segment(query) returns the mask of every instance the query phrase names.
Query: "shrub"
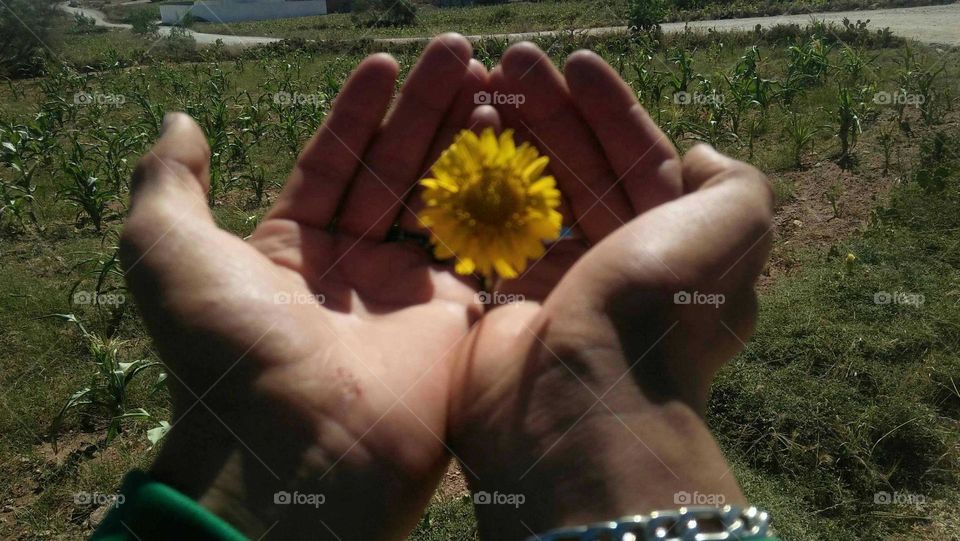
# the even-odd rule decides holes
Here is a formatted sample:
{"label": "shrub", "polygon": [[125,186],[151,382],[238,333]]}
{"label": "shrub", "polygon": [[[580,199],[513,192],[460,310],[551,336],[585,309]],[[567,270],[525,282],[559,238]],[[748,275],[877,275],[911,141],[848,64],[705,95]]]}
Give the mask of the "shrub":
{"label": "shrub", "polygon": [[50,28],[56,19],[55,4],[54,0],[7,0],[0,5],[0,35],[4,36],[0,43],[0,73],[7,75],[29,76],[39,73],[42,69],[42,57],[50,43],[53,33]]}
{"label": "shrub", "polygon": [[361,0],[354,3],[355,11],[352,17],[355,25],[361,27],[394,27],[411,26],[416,22],[416,5],[409,0]]}
{"label": "shrub", "polygon": [[132,12],[127,19],[132,26],[132,33],[144,35],[153,35],[158,32],[159,26],[155,14],[152,10],[143,9]]}
{"label": "shrub", "polygon": [[667,6],[665,0],[628,0],[628,24],[632,31],[651,31],[656,30],[664,19],[667,13]]}

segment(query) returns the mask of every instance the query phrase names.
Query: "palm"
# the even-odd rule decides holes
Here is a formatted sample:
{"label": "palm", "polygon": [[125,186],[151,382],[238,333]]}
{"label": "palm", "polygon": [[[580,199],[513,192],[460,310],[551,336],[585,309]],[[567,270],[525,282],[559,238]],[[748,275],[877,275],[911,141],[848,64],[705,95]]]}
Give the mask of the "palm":
{"label": "palm", "polygon": [[[184,451],[174,442],[206,437],[226,455],[196,466],[199,479],[229,466],[238,469],[219,482],[219,492],[247,494],[284,490],[325,494],[331,501],[318,512],[310,507],[275,507],[272,502],[247,501],[255,517],[230,517],[257,536],[277,517],[284,516],[274,533],[293,535],[306,526],[322,533],[321,523],[340,536],[375,539],[395,537],[411,527],[448,459],[444,445],[451,361],[471,322],[472,287],[433,263],[427,252],[412,243],[387,242],[390,227],[404,218],[405,198],[435,153],[471,118],[473,93],[485,84],[486,72],[470,58],[469,44],[461,38],[446,35],[428,46],[387,117],[398,67],[387,55],[376,55],[363,62],[348,82],[319,133],[309,142],[277,203],[247,242],[217,228],[203,202],[202,189],[209,183],[202,135],[194,123],[180,117],[138,168],[131,213],[124,232],[124,257],[132,288],[172,378],[176,429],[155,467],[188,493],[197,480],[164,465],[183,465],[185,457],[163,458]],[[364,509],[349,505],[364,494]]]}

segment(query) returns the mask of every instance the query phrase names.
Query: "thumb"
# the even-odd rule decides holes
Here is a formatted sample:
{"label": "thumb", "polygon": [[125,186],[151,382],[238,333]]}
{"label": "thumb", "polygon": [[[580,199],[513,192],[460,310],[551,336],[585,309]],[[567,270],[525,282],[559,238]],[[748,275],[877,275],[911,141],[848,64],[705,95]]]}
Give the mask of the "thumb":
{"label": "thumb", "polygon": [[164,119],[159,140],[140,160],[133,174],[131,190],[131,214],[153,210],[160,206],[176,207],[182,213],[186,212],[198,217],[211,218],[206,203],[206,195],[209,188],[209,171],[210,149],[202,130],[188,115],[181,113],[168,113]]}
{"label": "thumb", "polygon": [[186,241],[198,229],[212,230],[216,227],[206,201],[206,195],[209,185],[209,146],[199,126],[187,114],[171,113],[165,117],[159,141],[139,161],[134,171],[132,180],[130,209],[123,228],[120,255],[128,279],[134,277],[130,274],[136,266],[141,271],[148,253],[153,262],[163,263],[172,246],[188,247],[197,241]]}
{"label": "thumb", "polygon": [[685,193],[690,193],[706,187],[711,181],[719,179],[726,173],[740,168],[741,163],[718,152],[710,145],[701,143],[692,148],[683,156],[682,165],[682,173]]}

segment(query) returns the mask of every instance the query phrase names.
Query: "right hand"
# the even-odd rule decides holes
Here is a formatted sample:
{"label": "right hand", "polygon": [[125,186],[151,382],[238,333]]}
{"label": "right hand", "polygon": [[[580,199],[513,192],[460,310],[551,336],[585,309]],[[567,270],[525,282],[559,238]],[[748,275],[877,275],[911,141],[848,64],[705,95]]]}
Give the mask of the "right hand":
{"label": "right hand", "polygon": [[[584,238],[562,241],[517,281],[501,284],[501,292],[525,295],[527,302],[493,309],[473,328],[455,378],[451,417],[454,450],[463,462],[474,492],[522,494],[526,501],[518,507],[492,504],[476,507],[482,534],[487,539],[514,541],[551,528],[680,506],[675,496],[681,491],[719,494],[730,504],[744,501],[725,460],[701,417],[715,372],[741,348],[752,332],[757,311],[753,285],[768,255],[772,200],[764,174],[701,145],[681,159],[615,72],[593,53],[577,52],[567,62],[565,79],[539,49],[527,43],[510,48],[491,80],[504,92],[524,94],[527,102],[516,111],[502,110],[505,127],[512,127],[551,157],[551,168],[569,202],[568,223],[574,223]],[[720,305],[675,304],[676,293],[723,295]]]}

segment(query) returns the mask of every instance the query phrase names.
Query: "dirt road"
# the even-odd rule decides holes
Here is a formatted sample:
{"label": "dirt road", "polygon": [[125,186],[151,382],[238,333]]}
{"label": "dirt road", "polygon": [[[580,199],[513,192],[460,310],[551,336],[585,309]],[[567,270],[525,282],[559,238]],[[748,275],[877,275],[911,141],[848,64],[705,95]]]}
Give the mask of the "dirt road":
{"label": "dirt road", "polygon": [[[813,19],[839,23],[845,18],[855,21],[869,19],[871,29],[890,27],[895,35],[928,43],[960,46],[960,3],[948,5],[859,11],[829,12],[799,15],[786,15],[737,19],[694,21],[687,23],[669,23],[662,25],[665,32],[681,32],[685,26],[698,29],[737,30],[751,30],[758,24],[765,28],[779,24],[807,24]],[[570,31],[543,31],[506,34],[466,36],[473,41],[493,37],[510,41],[528,40],[533,38],[557,35]],[[603,35],[625,33],[629,30],[625,26],[582,29],[573,32],[591,35]],[[376,40],[382,43],[406,43],[424,41],[429,38],[418,37],[414,38],[387,38]]]}
{"label": "dirt road", "polygon": [[[246,47],[272,43],[282,40],[279,38],[222,34],[210,34],[197,32],[188,29],[188,33],[192,35],[198,44],[211,45],[221,39],[225,45]],[[117,29],[132,29],[132,25],[114,23],[107,21],[105,14],[95,9],[72,7],[63,2],[59,7],[66,12],[74,14],[80,13],[95,20],[98,26]],[[160,36],[166,36],[170,34],[172,28],[168,26],[159,26]]]}
{"label": "dirt road", "polygon": [[[687,23],[668,23],[663,25],[664,32],[680,32],[687,26],[698,29],[737,30],[750,30],[759,25],[766,27],[782,24],[808,24],[812,19],[838,23],[846,17],[852,21],[870,19],[871,29],[889,27],[895,35],[929,43],[953,46],[960,46],[960,4],[949,5],[858,11],[832,12],[798,15],[786,15],[737,19],[694,21]],[[225,45],[242,46],[251,46],[278,42],[280,38],[200,33],[189,30],[199,44],[212,44],[221,39]],[[511,42],[558,35],[571,31],[544,31],[519,33],[466,36],[474,41],[486,38],[506,39]],[[81,13],[94,19],[98,25],[111,28],[132,28],[126,24],[118,24],[107,21],[103,13],[91,8],[74,8],[65,3],[60,5],[61,9],[71,13]],[[626,33],[626,26],[579,29],[572,32],[591,35],[602,35]],[[413,37],[409,38],[376,38],[377,43],[398,44],[428,41],[430,37]],[[169,35],[170,27],[160,26],[161,35]]]}

